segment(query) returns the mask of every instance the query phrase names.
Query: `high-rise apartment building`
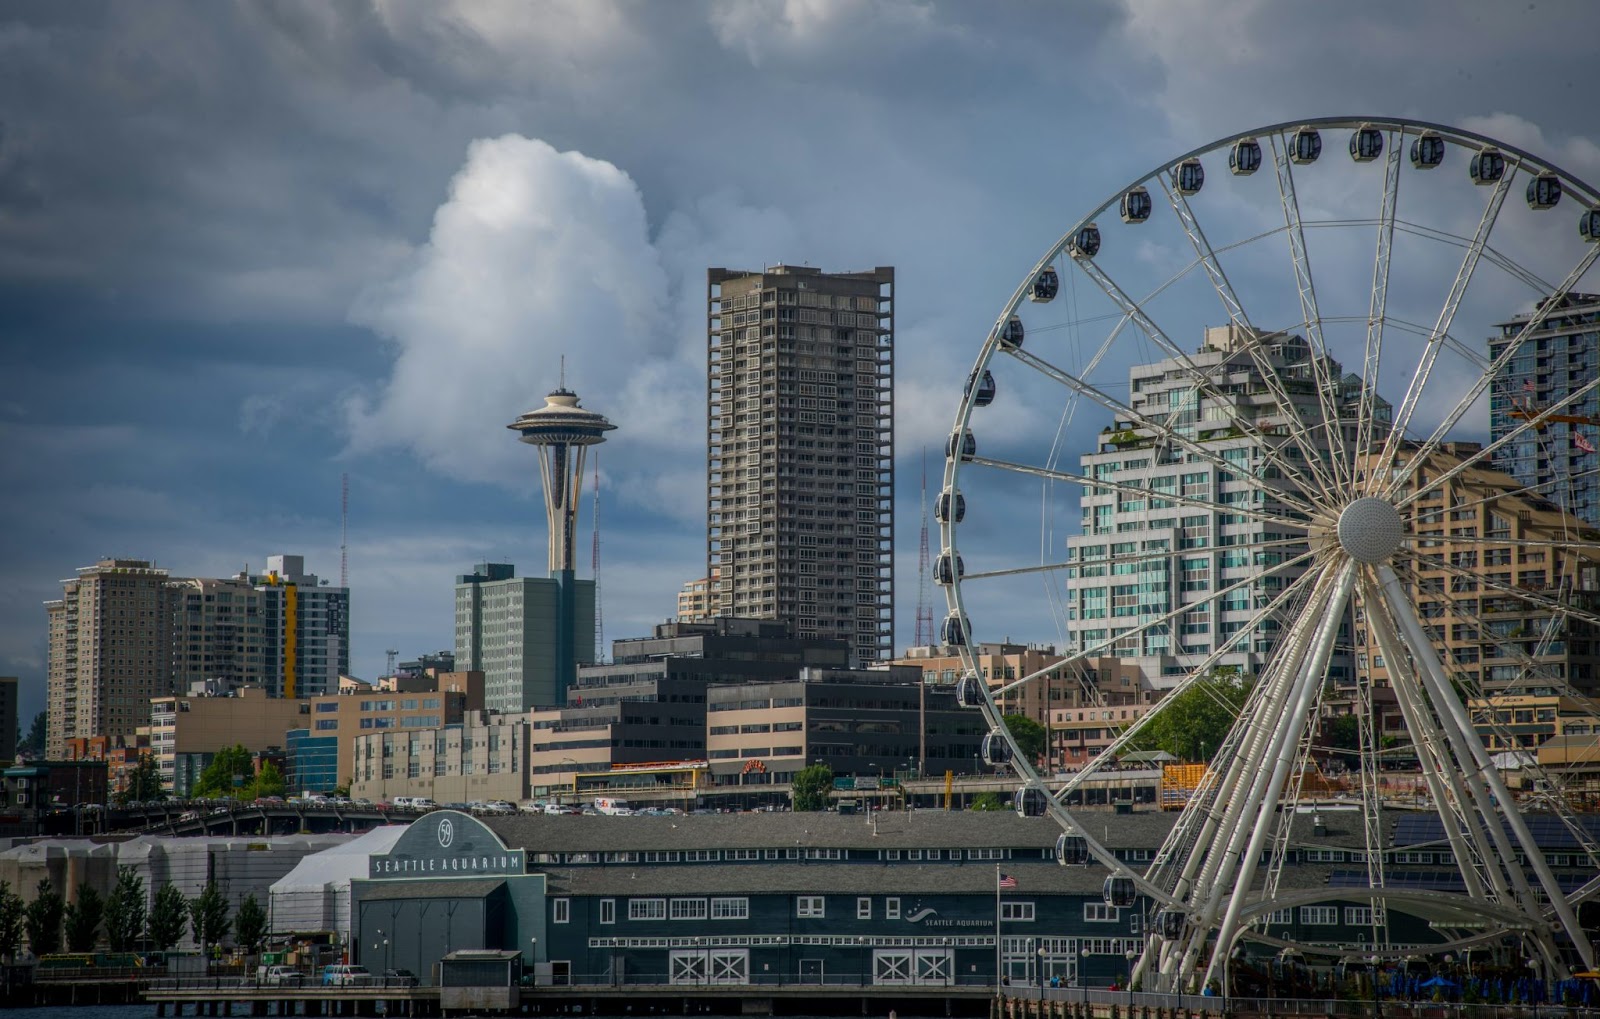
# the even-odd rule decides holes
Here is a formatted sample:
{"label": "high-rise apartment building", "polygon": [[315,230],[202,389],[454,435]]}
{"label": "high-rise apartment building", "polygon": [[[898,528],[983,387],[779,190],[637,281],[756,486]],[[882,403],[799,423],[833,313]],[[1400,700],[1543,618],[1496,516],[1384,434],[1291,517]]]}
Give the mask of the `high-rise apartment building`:
{"label": "high-rise apartment building", "polygon": [[712,618],[714,614],[712,603],[714,588],[717,577],[713,575],[688,581],[684,583],[677,596],[676,613],[675,618],[680,621],[691,622]]}
{"label": "high-rise apartment building", "polygon": [[173,663],[172,690],[186,690],[194,683],[219,680],[228,685],[262,685],[266,672],[266,638],[264,632],[263,595],[244,578],[222,579],[187,578],[168,581],[168,596],[171,603]]}
{"label": "high-rise apartment building", "polygon": [[332,586],[305,571],[303,555],[273,555],[268,557],[266,573],[252,579],[262,598],[262,606],[265,686],[273,697],[303,698],[338,692],[340,675],[349,672],[349,589]]}
{"label": "high-rise apartment building", "polygon": [[48,629],[47,676],[48,729],[47,758],[61,761],[69,737],[134,736],[136,728],[148,724],[150,698],[170,693],[172,672],[171,613],[167,571],[137,559],[107,559],[77,570],[77,576],[63,581],[63,598],[46,602]]}
{"label": "high-rise apartment building", "polygon": [[713,615],[781,620],[793,625],[798,637],[846,639],[858,660],[875,662],[892,654],[894,269],[885,266],[867,272],[829,274],[813,268],[780,265],[761,272],[708,269],[708,351],[709,355],[707,577],[716,576]]}
{"label": "high-rise apartment building", "polygon": [[564,702],[566,685],[561,674],[562,585],[570,583],[571,617],[567,646],[577,648],[577,664],[590,664],[594,660],[595,604],[593,581],[556,577],[516,577],[514,565],[507,563],[483,563],[473,573],[457,576],[455,588],[455,665],[458,670],[484,673],[484,705],[493,712],[518,713],[537,707],[554,707]]}
{"label": "high-rise apartment building", "polygon": [[[1287,508],[1239,476],[1242,470],[1280,490],[1293,492],[1294,482],[1264,456],[1266,441],[1283,445],[1285,459],[1298,459],[1302,453],[1288,434],[1289,415],[1266,382],[1257,358],[1271,367],[1313,439],[1315,456],[1329,457],[1308,342],[1298,335],[1254,333],[1232,325],[1206,329],[1204,347],[1188,357],[1193,369],[1171,359],[1130,368],[1130,406],[1146,418],[1170,422],[1175,433],[1200,444],[1239,470],[1226,470],[1128,421],[1118,421],[1100,436],[1100,449],[1081,458],[1083,474],[1148,491],[1136,497],[1125,491],[1085,489],[1081,499],[1082,533],[1068,540],[1071,578],[1068,629],[1073,651],[1113,642],[1104,654],[1136,661],[1158,691],[1169,688],[1217,649],[1227,649],[1215,667],[1228,671],[1258,673],[1275,643],[1283,621],[1270,617],[1247,629],[1253,616],[1307,567],[1265,571],[1295,557],[1297,546],[1278,544],[1305,535],[1295,521],[1263,522],[1256,514],[1287,514]],[[1363,392],[1360,380],[1330,360],[1326,375],[1339,380],[1338,411],[1344,432],[1351,432]],[[1346,639],[1330,661],[1330,675],[1336,682],[1351,675]],[[1202,391],[1194,382],[1196,368],[1210,380],[1213,392]],[[1192,606],[1171,624],[1153,621],[1184,606]],[[1174,503],[1168,494],[1209,503],[1208,507]],[[1251,583],[1220,597],[1217,592],[1252,577]],[[1389,406],[1378,401],[1378,420],[1387,423]]]}
{"label": "high-rise apartment building", "polygon": [[[1570,294],[1544,319],[1539,329],[1527,336],[1502,372],[1492,382],[1490,397],[1490,438],[1497,442],[1526,422],[1526,415],[1560,403],[1600,375],[1600,295]],[[1600,435],[1594,426],[1600,423],[1600,394],[1592,393],[1558,410],[1562,416],[1581,420],[1558,420],[1543,429],[1529,429],[1494,453],[1495,466],[1589,524],[1600,524],[1600,480],[1596,471]],[[1499,325],[1500,335],[1489,340],[1490,360],[1498,359],[1533,317],[1525,312]]]}

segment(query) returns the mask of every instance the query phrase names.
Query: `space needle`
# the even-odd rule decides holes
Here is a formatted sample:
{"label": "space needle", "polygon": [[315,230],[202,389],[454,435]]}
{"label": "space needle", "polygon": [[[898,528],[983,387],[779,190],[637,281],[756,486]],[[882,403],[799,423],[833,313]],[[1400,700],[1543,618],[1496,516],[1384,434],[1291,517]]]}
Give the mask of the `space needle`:
{"label": "space needle", "polygon": [[564,372],[561,386],[547,396],[545,406],[529,411],[507,427],[520,433],[521,440],[539,448],[543,493],[549,529],[549,576],[559,584],[557,627],[557,685],[563,694],[575,678],[577,661],[576,602],[574,567],[575,529],[586,448],[605,442],[605,433],[616,427],[603,416],[580,406],[578,396],[564,386]]}

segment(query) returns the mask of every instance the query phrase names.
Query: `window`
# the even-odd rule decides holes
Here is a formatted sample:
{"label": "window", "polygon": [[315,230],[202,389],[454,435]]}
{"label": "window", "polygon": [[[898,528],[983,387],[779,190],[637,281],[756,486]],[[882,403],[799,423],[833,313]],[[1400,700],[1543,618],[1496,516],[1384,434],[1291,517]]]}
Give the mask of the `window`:
{"label": "window", "polygon": [[629,920],[660,920],[666,918],[666,900],[661,898],[652,899],[629,899]]}
{"label": "window", "polygon": [[670,902],[669,916],[671,920],[702,920],[708,917],[708,907],[707,900],[703,898],[672,898]]}
{"label": "window", "polygon": [[744,897],[720,897],[710,899],[711,919],[716,920],[749,919],[749,899]]}
{"label": "window", "polygon": [[1101,902],[1085,902],[1084,907],[1083,919],[1087,922],[1116,922],[1119,918],[1120,908]]}
{"label": "window", "polygon": [[1267,921],[1270,925],[1289,924],[1293,923],[1293,908],[1275,910],[1270,913]]}
{"label": "window", "polygon": [[1305,925],[1334,925],[1338,923],[1338,907],[1323,906],[1311,907],[1300,907],[1300,924]]}
{"label": "window", "polygon": [[570,898],[554,898],[552,902],[552,923],[568,923],[570,919]]}
{"label": "window", "polygon": [[885,904],[885,915],[886,919],[900,919],[901,913],[900,899],[897,897],[891,897],[886,899]]}
{"label": "window", "polygon": [[1344,923],[1349,926],[1373,926],[1373,910],[1369,907],[1348,907],[1344,907]]}
{"label": "window", "polygon": [[966,851],[966,856],[968,860],[997,860],[1004,859],[1006,852],[1002,849],[994,849],[970,849]]}
{"label": "window", "polygon": [[797,910],[796,914],[798,918],[823,918],[825,914],[825,898],[821,896],[797,896]]}
{"label": "window", "polygon": [[604,924],[611,924],[615,923],[616,917],[616,903],[614,899],[601,899],[599,906],[599,923]]}
{"label": "window", "polygon": [[870,897],[858,897],[856,908],[857,919],[871,920],[872,916],[872,901]]}
{"label": "window", "polygon": [[1001,920],[1008,921],[1032,922],[1035,918],[1035,904],[1031,901],[1014,901],[1012,902],[1003,902],[1001,906]]}

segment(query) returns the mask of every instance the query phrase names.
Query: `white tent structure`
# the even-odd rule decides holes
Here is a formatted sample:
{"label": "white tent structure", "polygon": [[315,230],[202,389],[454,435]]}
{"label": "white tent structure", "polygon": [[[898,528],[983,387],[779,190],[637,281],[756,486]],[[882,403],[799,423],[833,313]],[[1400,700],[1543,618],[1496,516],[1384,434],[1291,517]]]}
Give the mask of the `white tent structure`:
{"label": "white tent structure", "polygon": [[336,932],[346,941],[350,934],[351,879],[368,877],[370,856],[389,852],[408,825],[384,825],[341,844],[307,856],[270,888],[269,928],[274,934]]}

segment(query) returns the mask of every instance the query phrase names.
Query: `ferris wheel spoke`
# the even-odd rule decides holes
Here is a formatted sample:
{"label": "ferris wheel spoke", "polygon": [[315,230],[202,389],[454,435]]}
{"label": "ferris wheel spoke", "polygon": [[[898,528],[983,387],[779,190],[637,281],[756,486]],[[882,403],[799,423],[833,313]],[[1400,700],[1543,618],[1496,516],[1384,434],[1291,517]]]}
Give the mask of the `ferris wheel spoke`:
{"label": "ferris wheel spoke", "polygon": [[1304,324],[1310,349],[1308,361],[1323,419],[1321,423],[1332,465],[1329,472],[1340,485],[1348,486],[1353,472],[1333,393],[1337,382],[1329,377],[1328,358],[1316,292],[1287,145],[1276,133],[1269,138],[1273,153],[1276,176]]}
{"label": "ferris wheel spoke", "polygon": [[[1221,513],[1230,513],[1251,521],[1304,529],[1307,523],[1298,516],[1271,514],[1231,504],[1224,504],[1182,495],[1178,493],[1092,478],[1072,472],[978,456],[966,457],[967,464],[1038,477],[1048,480],[1067,482],[1095,489],[1164,500],[1179,506],[1198,508]],[[1272,499],[1284,501],[1281,492],[1266,486],[1253,486],[1272,493]]]}
{"label": "ferris wheel spoke", "polygon": [[1393,428],[1382,449],[1382,463],[1389,463],[1396,454],[1399,443],[1409,430],[1411,419],[1421,401],[1444,337],[1448,335],[1455,316],[1467,291],[1490,235],[1497,221],[1515,173],[1509,166],[1490,194],[1473,239],[1467,249],[1422,355],[1409,383],[1396,415]]}
{"label": "ferris wheel spoke", "polygon": [[[1420,446],[1417,454],[1409,462],[1414,465],[1429,457],[1494,380],[1499,378],[1531,334],[1542,328],[1545,319],[1571,293],[1600,255],[1600,244],[1592,245],[1558,288],[1538,306],[1525,324],[1492,362],[1489,370],[1476,381]],[[1597,382],[1591,381],[1553,406],[1544,408],[1540,414],[1531,416],[1480,452],[1479,459],[1489,458],[1497,450],[1545,420],[1550,413],[1558,412],[1592,390]],[[1407,468],[1390,484],[1390,493],[1397,491],[1409,479],[1411,468]],[[1388,462],[1394,455],[1393,450],[1386,448],[1384,462]],[[1432,488],[1424,488],[1413,494],[1413,499]]]}
{"label": "ferris wheel spoke", "polygon": [[[1170,338],[1146,313],[1142,304],[1135,302],[1092,258],[1076,258],[1075,262],[1083,273],[1123,310],[1125,316],[1158,348],[1181,367],[1198,390],[1222,406],[1230,406],[1232,401],[1221,391],[1208,370],[1196,364],[1187,352]],[[1287,406],[1295,412],[1286,424],[1301,449],[1307,463],[1315,470],[1318,464],[1315,447],[1306,443],[1297,408],[1280,393],[1280,406]],[[1268,451],[1273,445],[1254,423],[1240,416],[1229,419],[1229,424]],[[1197,259],[1209,272],[1213,271],[1214,261],[1202,250]],[[1293,471],[1297,480],[1305,483],[1291,462],[1286,459],[1280,465],[1286,472]],[[1252,343],[1246,342],[1259,369],[1263,367]],[[1276,381],[1270,370],[1263,370],[1263,378],[1271,385]],[[1326,489],[1328,479],[1322,477],[1322,487]]]}
{"label": "ferris wheel spoke", "polygon": [[[1152,562],[1163,562],[1171,560],[1175,553],[1169,549],[1133,555],[1103,556],[1092,558],[1076,558],[1018,567],[965,572],[961,575],[965,581],[1001,578],[1039,573],[1048,573],[1071,569],[1122,566]],[[1301,537],[1254,542],[1234,547],[1252,552],[1268,549],[1307,549],[1307,539]],[[1141,493],[1151,491],[1147,489],[1138,489]]]}
{"label": "ferris wheel spoke", "polygon": [[1537,844],[1470,722],[1463,704],[1450,686],[1431,642],[1426,639],[1397,575],[1387,566],[1376,567],[1385,603],[1396,620],[1416,667],[1416,678],[1427,691],[1463,772],[1462,776],[1483,817],[1488,832],[1519,896],[1519,903],[1537,903],[1503,826],[1495,820],[1496,814],[1503,819],[1556,912],[1559,922],[1588,969],[1596,965],[1593,947],[1549,867],[1541,847]]}
{"label": "ferris wheel spoke", "polygon": [[[1535,294],[1549,293],[1553,288],[1552,284],[1546,281],[1536,273],[1519,264],[1490,245],[1486,245],[1481,257],[1525,285]],[[1399,220],[1396,228],[1403,233],[1464,248],[1471,245],[1471,239],[1446,231],[1420,224]]]}
{"label": "ferris wheel spoke", "polygon": [[1572,539],[1501,538],[1455,535],[1409,535],[1403,540],[1416,543],[1420,551],[1429,547],[1428,543],[1438,543],[1439,547],[1449,544],[1461,544],[1507,546],[1515,546],[1519,548],[1539,548],[1560,550],[1596,552],[1595,542]]}
{"label": "ferris wheel spoke", "polygon": [[[1097,641],[1071,653],[1061,660],[1016,679],[991,691],[992,696],[1000,697],[1028,684],[1050,675],[1058,668],[1086,658],[1098,657],[1100,653],[1132,635],[1140,635],[1152,628],[1170,623],[1185,613],[1239,590],[1246,589],[1264,577],[1295,568],[1312,560],[1316,553],[1308,551],[1273,564],[1267,564],[1258,573],[1215,590],[1197,601],[1184,604],[1138,624],[1116,635]],[[1239,632],[1244,633],[1258,625],[1257,618],[1266,619],[1281,603],[1282,596],[1294,587],[1292,583],[1264,606]],[[1213,652],[1217,660],[1223,652]]]}
{"label": "ferris wheel spoke", "polygon": [[1545,609],[1600,627],[1600,615],[1545,596],[1530,589],[1490,580],[1487,574],[1458,567],[1440,559],[1418,557],[1423,568],[1440,570],[1453,576],[1476,582],[1485,589],[1499,593],[1538,608]]}
{"label": "ferris wheel spoke", "polygon": [[[1363,362],[1356,432],[1357,456],[1372,448],[1377,423],[1379,402],[1377,387],[1382,361],[1383,334],[1387,317],[1387,295],[1400,175],[1400,157],[1403,146],[1403,130],[1390,133],[1377,233]],[[1373,483],[1370,477],[1364,490],[1369,494]]]}
{"label": "ferris wheel spoke", "polygon": [[1287,506],[1311,518],[1320,515],[1313,505],[1291,491],[1268,484],[1247,466],[1235,463],[1205,447],[1204,443],[1180,434],[1166,424],[1139,412],[1078,377],[1025,350],[1016,350],[1012,355],[1048,378],[1061,384],[1073,392],[1097,403],[1133,427],[1149,431],[1152,435],[1147,441],[1157,448],[1164,443],[1183,450],[1231,475],[1231,479],[1262,493],[1265,498]]}
{"label": "ferris wheel spoke", "polygon": [[1542,498],[1538,493],[1559,484],[1564,484],[1581,479],[1600,475],[1600,466],[1545,481],[1521,486],[1511,489],[1505,489],[1490,485],[1472,485],[1469,480],[1464,487],[1487,488],[1491,494],[1465,502],[1452,504],[1451,510],[1463,511],[1498,502],[1504,499],[1530,495]]}
{"label": "ferris wheel spoke", "polygon": [[[1527,417],[1500,438],[1483,447],[1475,457],[1469,458],[1442,472],[1426,484],[1419,486],[1394,505],[1403,509],[1428,495],[1473,467],[1492,460],[1493,454],[1533,430],[1539,430],[1551,423],[1551,417],[1577,405],[1600,386],[1600,376],[1569,392],[1565,396],[1535,412],[1529,412]],[[1410,455],[1407,466],[1403,468],[1391,491],[1396,490],[1409,479],[1410,473],[1424,454],[1420,451]]]}
{"label": "ferris wheel spoke", "polygon": [[[1325,494],[1335,487],[1333,479],[1322,469],[1321,460],[1298,405],[1284,390],[1277,372],[1262,356],[1258,345],[1251,339],[1257,334],[1203,229],[1184,195],[1174,188],[1166,176],[1158,176],[1158,181],[1172,206],[1233,326],[1247,338],[1244,347],[1280,410],[1286,411],[1286,426],[1301,454],[1301,458],[1315,477],[1315,482],[1304,477],[1292,460],[1286,457],[1277,457],[1276,466],[1306,491],[1320,490]],[[1266,449],[1272,449],[1271,443],[1262,445]]]}
{"label": "ferris wheel spoke", "polygon": [[[1055,796],[1062,801],[1072,792],[1080,788],[1098,768],[1100,761],[1111,759],[1132,741],[1160,712],[1160,703],[1169,703],[1198,684],[1211,678],[1210,673],[1227,652],[1227,648],[1218,648],[1212,652],[1183,679],[1167,692],[1157,707],[1130,722],[1105,749],[1065,782]],[[1240,632],[1250,631],[1279,611],[1290,601],[1317,581],[1323,572],[1317,568],[1303,572],[1266,605],[1256,611]],[[994,692],[997,697],[1014,688],[1048,674],[1048,670],[1040,670]],[[1068,656],[1068,660],[1095,657],[1096,648]],[[1050,668],[1060,668],[1066,662],[1059,662]]]}

